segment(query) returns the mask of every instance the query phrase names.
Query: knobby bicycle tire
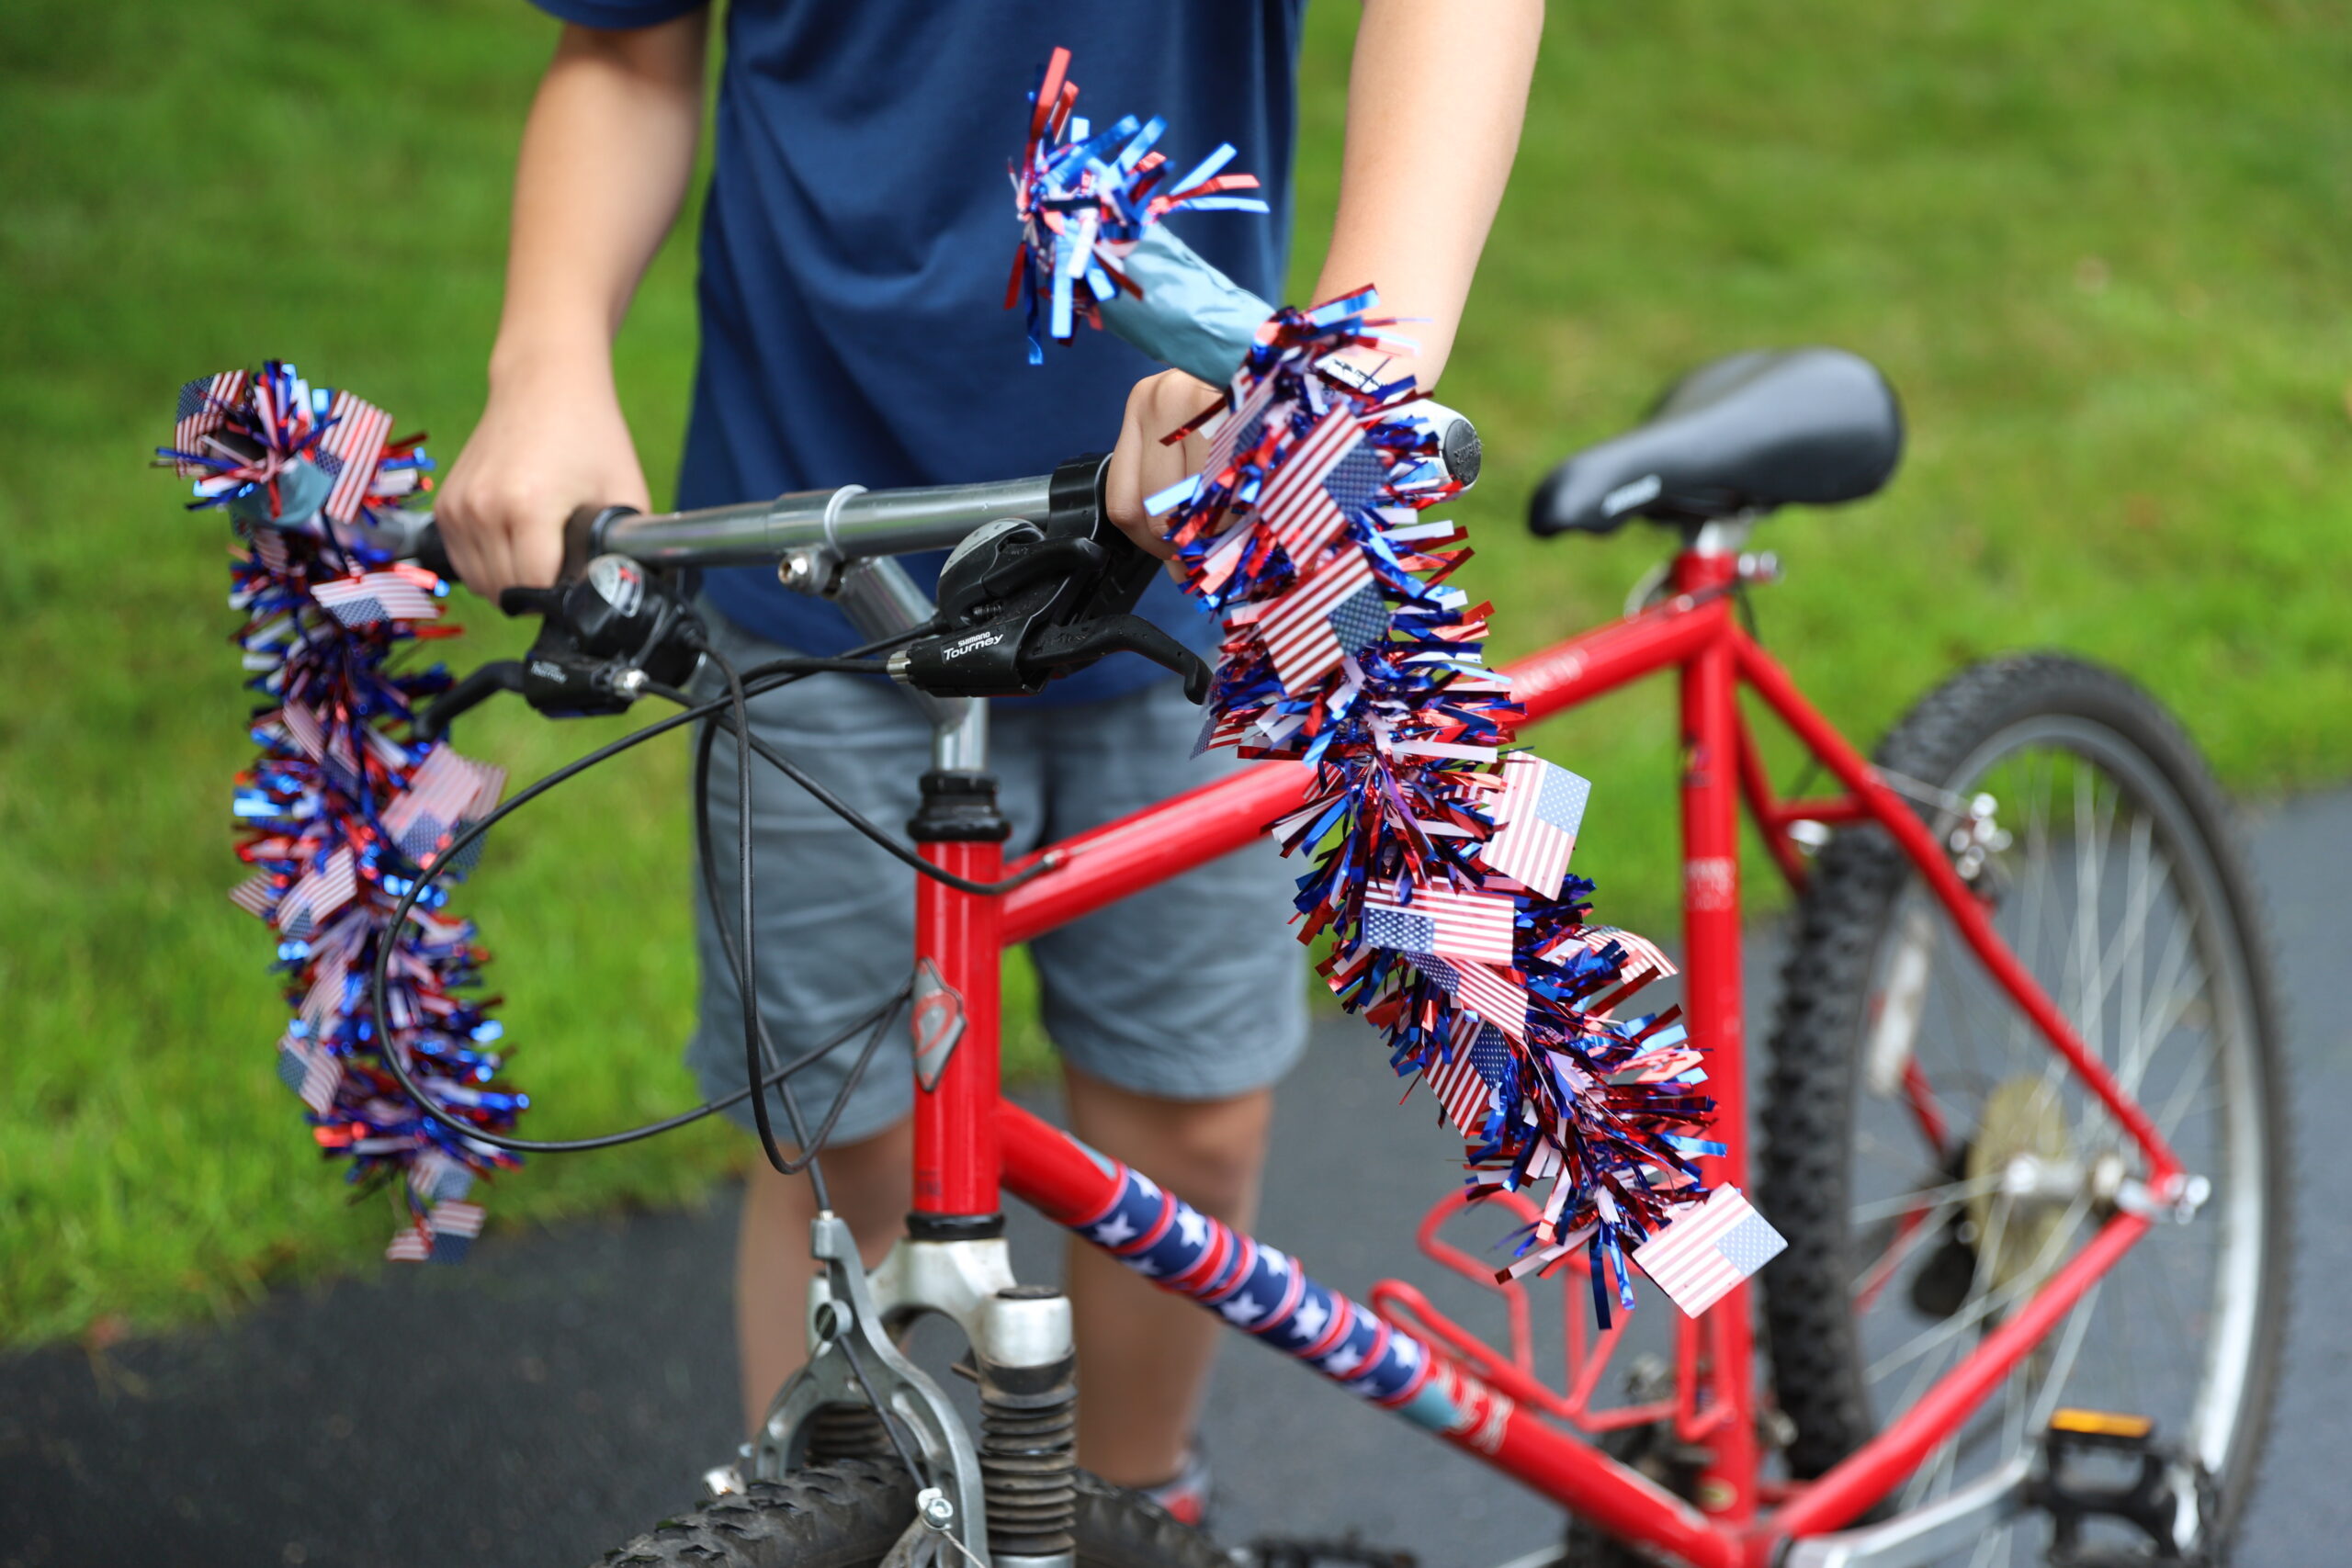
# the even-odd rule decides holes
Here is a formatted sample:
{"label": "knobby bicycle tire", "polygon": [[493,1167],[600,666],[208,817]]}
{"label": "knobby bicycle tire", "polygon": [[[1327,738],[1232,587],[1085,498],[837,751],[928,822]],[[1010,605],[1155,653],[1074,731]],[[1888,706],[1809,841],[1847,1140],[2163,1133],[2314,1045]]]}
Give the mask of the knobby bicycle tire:
{"label": "knobby bicycle tire", "polygon": [[[881,1561],[914,1517],[916,1484],[896,1461],[856,1459],[811,1467],[773,1483],[752,1483],[745,1493],[715,1499],[696,1511],[665,1522],[603,1558],[605,1568],[872,1568]],[[1077,1477],[1076,1558],[1081,1568],[1233,1568],[1229,1558],[1205,1535],[1178,1521],[1149,1500],[1080,1472]]]}
{"label": "knobby bicycle tire", "polygon": [[[1919,897],[1908,863],[1882,829],[1841,830],[1819,857],[1799,908],[1759,1108],[1758,1202],[1790,1244],[1760,1278],[1777,1402],[1794,1427],[1787,1460],[1795,1476],[1815,1477],[1856,1450],[1877,1430],[1855,1300],[1858,1258],[1851,1188],[1871,988],[1904,897]],[[2259,909],[2224,800],[2189,739],[2155,700],[2119,674],[2062,655],[2038,654],[2000,659],[1966,669],[1920,701],[1883,741],[1875,756],[1883,769],[1964,794],[1973,781],[1953,774],[1997,767],[1999,738],[2051,722],[2098,727],[2133,749],[2174,793],[2183,820],[2210,863],[2243,979],[2255,1093],[2248,1112],[2261,1127],[2259,1251],[2253,1340],[2219,1483],[2221,1517],[2209,1526],[2209,1543],[2219,1544],[2242,1515],[2267,1436],[2289,1293],[2289,1128],[2281,1079],[2280,1017],[2271,985]]]}

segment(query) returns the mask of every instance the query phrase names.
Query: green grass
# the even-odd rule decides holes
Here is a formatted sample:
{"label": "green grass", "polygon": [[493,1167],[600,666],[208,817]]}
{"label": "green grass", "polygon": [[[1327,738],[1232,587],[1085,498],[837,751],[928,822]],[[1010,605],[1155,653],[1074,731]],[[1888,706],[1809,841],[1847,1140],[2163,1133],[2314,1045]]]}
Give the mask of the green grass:
{"label": "green grass", "polygon": [[[1555,7],[1521,164],[1445,390],[1485,431],[1490,477],[1461,510],[1485,548],[1468,581],[1495,598],[1509,653],[1602,619],[1660,547],[1653,534],[1535,547],[1517,526],[1522,499],[1546,462],[1630,421],[1671,372],[1740,347],[1828,340],[1871,355],[1904,392],[1914,435],[1905,471],[1882,501],[1768,525],[1791,575],[1759,604],[1765,634],[1833,717],[1871,735],[1954,662],[2016,645],[2066,645],[2132,671],[2183,712],[2233,786],[2269,792],[2352,773],[2352,441],[2344,403],[2352,348],[2352,18],[2340,2],[2015,5],[2003,0],[1665,0],[1635,8]],[[300,1116],[270,1071],[277,1012],[259,930],[227,908],[226,780],[246,754],[221,592],[221,529],[176,510],[175,485],[141,467],[186,376],[276,353],[433,427],[446,460],[476,414],[497,295],[513,141],[549,30],[512,0],[357,7],[199,0],[166,6],[18,0],[0,11],[0,1342],[74,1334],[102,1314],[154,1324],[229,1308],[270,1283],[372,1258],[388,1226],[305,1155]],[[504,833],[464,903],[485,925],[537,1134],[583,1132],[677,1105],[688,1088],[673,1061],[688,1003],[681,755],[652,748]],[[1580,867],[1599,876],[1611,917],[1658,924],[1674,886],[1669,694],[1652,686],[1547,727],[1544,746],[1599,782]],[[741,1146],[712,1130],[589,1160],[542,1160],[499,1185],[501,1222],[695,1195]],[[673,468],[694,338],[689,248],[673,243],[658,262],[619,346],[620,379],[657,490]],[[1332,204],[1350,9],[1326,2],[1312,17],[1298,187],[1303,279]],[[529,776],[606,732],[501,714],[473,727],[469,748]],[[511,647],[513,628],[490,626],[473,655]]]}

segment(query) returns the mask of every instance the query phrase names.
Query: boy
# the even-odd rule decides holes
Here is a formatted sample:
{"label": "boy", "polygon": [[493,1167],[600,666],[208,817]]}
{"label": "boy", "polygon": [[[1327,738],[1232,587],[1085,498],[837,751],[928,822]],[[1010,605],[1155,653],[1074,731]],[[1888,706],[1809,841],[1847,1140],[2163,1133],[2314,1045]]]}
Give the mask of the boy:
{"label": "boy", "polygon": [[[1114,521],[1164,556],[1140,500],[1196,466],[1200,444],[1159,445],[1216,394],[1098,333],[1027,365],[1019,314],[1000,308],[1015,229],[1002,171],[1025,126],[1023,94],[1053,46],[1070,46],[1088,115],[1164,115],[1179,164],[1230,141],[1270,186],[1272,219],[1217,213],[1179,221],[1183,239],[1250,290],[1281,300],[1301,0],[1132,0],[1080,6],[1022,0],[733,0],[719,80],[715,171],[701,232],[701,354],[677,504],[696,507],[850,481],[876,488],[1038,474],[1116,433],[1108,494]],[[613,388],[608,345],[640,275],[688,195],[701,121],[708,15],[700,0],[534,0],[566,24],[523,133],[506,292],[483,417],[442,488],[437,512],[456,565],[477,593],[551,581],[574,505],[650,502]],[[1306,1030],[1287,916],[1291,872],[1261,846],[1125,901],[1033,944],[1076,1133],[1238,1227],[1251,1221],[1275,1081],[1303,1048]],[[1365,0],[1352,62],[1340,205],[1314,300],[1374,283],[1386,312],[1423,319],[1410,371],[1435,386],[1511,162],[1542,22],[1542,0]],[[779,1051],[795,1055],[876,1004],[903,980],[911,941],[908,874],[768,770],[751,781],[759,845],[759,1000]],[[1199,718],[1162,671],[1117,655],[1023,703],[997,703],[991,761],[1016,850],[1104,822],[1216,776],[1231,760],[1190,758]],[[1207,1483],[1190,1442],[1215,1346],[1214,1320],[1078,1246],[1069,1277],[1079,1331],[1081,1463],[1197,1521]],[[910,815],[929,736],[904,695],[862,677],[820,676],[754,701],[754,724],[862,811],[892,825]],[[806,1185],[759,1168],[749,1179],[735,1283],[745,1419],[752,1427],[801,1358],[810,1203]],[[854,1093],[823,1156],[837,1203],[871,1265],[888,1249],[909,1205],[911,1088],[901,1041]],[[710,573],[704,593],[717,641],[741,664],[791,649],[831,654],[858,640],[836,609],[751,570]],[[710,1095],[741,1081],[736,982],[698,899],[701,1021],[687,1055]],[[1142,610],[1205,654],[1216,627],[1162,581]],[[739,781],[727,745],[712,761],[713,820],[732,820]],[[829,1104],[845,1066],[829,1058],[795,1082],[811,1110]],[[937,559],[907,563],[928,587]]]}

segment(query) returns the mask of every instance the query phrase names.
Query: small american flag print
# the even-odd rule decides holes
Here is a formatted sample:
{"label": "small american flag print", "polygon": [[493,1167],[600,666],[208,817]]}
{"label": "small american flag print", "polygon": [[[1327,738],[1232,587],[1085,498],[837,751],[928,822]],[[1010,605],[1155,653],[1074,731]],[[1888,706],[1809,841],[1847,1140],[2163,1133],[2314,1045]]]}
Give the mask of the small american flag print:
{"label": "small american flag print", "polygon": [[1345,527],[1344,505],[1369,505],[1377,496],[1386,472],[1377,457],[1363,446],[1360,430],[1352,415],[1335,408],[1278,464],[1255,503],[1261,518],[1295,562],[1306,562]]}
{"label": "small american flag print", "polygon": [[1375,945],[1410,953],[1464,958],[1508,967],[1512,963],[1516,902],[1510,895],[1426,885],[1411,888],[1409,903],[1381,886],[1367,890],[1363,905],[1363,939]]}
{"label": "small american flag print", "polygon": [[1736,1188],[1723,1185],[1694,1209],[1685,1211],[1632,1253],[1633,1259],[1689,1316],[1699,1317],[1740,1282],[1752,1276],[1787,1247],[1784,1238],[1750,1205]]}
{"label": "small american flag print", "polygon": [[1481,851],[1486,864],[1549,899],[1556,899],[1566,875],[1590,791],[1589,781],[1528,752],[1511,754],[1504,767],[1505,784],[1497,816],[1498,829]]}
{"label": "small american flag print", "polygon": [[1492,1111],[1498,1093],[1512,1074],[1508,1042],[1500,1030],[1467,1014],[1456,1020],[1448,1043],[1453,1059],[1430,1067],[1424,1076],[1449,1119],[1464,1135],[1476,1135]]}
{"label": "small american flag print", "polygon": [[443,607],[428,588],[397,568],[318,582],[311,589],[312,597],[345,626],[356,627],[393,620],[434,620],[440,616]]}
{"label": "small american flag print", "polygon": [[1350,549],[1272,604],[1259,624],[1271,660],[1285,691],[1295,695],[1307,693],[1347,655],[1369,646],[1386,633],[1388,615],[1377,580],[1362,552]]}
{"label": "small american flag print", "polygon": [[1518,982],[1479,963],[1416,955],[1413,964],[1459,1006],[1470,1010],[1513,1039],[1523,1039],[1526,1030],[1527,993]]}
{"label": "small american flag print", "polygon": [[[243,398],[249,378],[246,372],[240,370],[224,372],[189,381],[180,390],[175,412],[174,450],[186,453],[198,452],[203,437],[225,423],[229,411]],[[181,461],[176,468],[182,477],[197,476],[209,471],[200,465]]]}
{"label": "small american flag print", "polygon": [[390,415],[348,392],[337,392],[329,412],[332,420],[317,449],[317,464],[334,482],[323,510],[330,518],[345,524],[355,521],[368,491],[390,429]]}

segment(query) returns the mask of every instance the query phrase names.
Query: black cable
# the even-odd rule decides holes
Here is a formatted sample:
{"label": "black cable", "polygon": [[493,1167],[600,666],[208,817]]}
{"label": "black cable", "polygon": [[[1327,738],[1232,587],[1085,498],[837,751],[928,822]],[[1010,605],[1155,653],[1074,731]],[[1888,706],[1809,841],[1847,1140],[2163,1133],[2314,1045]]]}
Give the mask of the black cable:
{"label": "black cable", "polygon": [[[976,881],[949,873],[923,859],[911,845],[902,842],[842,800],[772,745],[754,735],[750,741],[751,749],[865,837],[921,874],[959,891],[980,896],[1000,896],[1059,867],[1062,862],[1051,852],[1031,865],[1005,878],[991,882]],[[648,693],[682,705],[694,700],[682,691],[650,682],[643,689]],[[722,716],[713,722],[726,723]]]}
{"label": "black cable", "polygon": [[[748,704],[741,680],[731,661],[707,644],[702,654],[720,672],[728,687],[729,704],[735,720],[739,773],[747,786],[738,791],[739,913],[741,942],[735,955],[742,1019],[747,1085],[757,1091],[762,1077],[760,1011],[752,958],[754,950],[753,839],[749,782],[751,757]],[[763,1155],[779,1174],[789,1174],[786,1159],[776,1145],[764,1092],[753,1092],[750,1100]]]}
{"label": "black cable", "polygon": [[[386,991],[391,943],[380,940],[370,975],[369,998],[371,1017],[388,1070],[427,1118],[447,1131],[491,1146],[519,1153],[567,1153],[615,1147],[685,1125],[752,1096],[751,1085],[675,1116],[609,1134],[578,1140],[526,1140],[492,1133],[453,1114],[426,1096],[398,1056],[388,1022]],[[661,735],[726,708],[731,697],[690,706],[619,738],[545,775],[456,835],[448,848],[410,885],[394,908],[386,931],[399,931],[424,892],[473,845],[513,813],[575,776]],[[903,990],[878,1014],[860,1019],[831,1041],[782,1067],[763,1083],[785,1084],[794,1074],[871,1023],[877,1028],[864,1054],[868,1058],[891,1016],[909,994]],[[745,696],[762,694],[818,672],[801,666],[823,661],[788,658],[766,662],[742,672]],[[850,650],[845,659],[872,654],[922,634],[920,629]]]}

